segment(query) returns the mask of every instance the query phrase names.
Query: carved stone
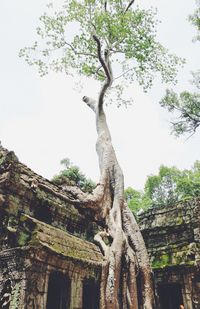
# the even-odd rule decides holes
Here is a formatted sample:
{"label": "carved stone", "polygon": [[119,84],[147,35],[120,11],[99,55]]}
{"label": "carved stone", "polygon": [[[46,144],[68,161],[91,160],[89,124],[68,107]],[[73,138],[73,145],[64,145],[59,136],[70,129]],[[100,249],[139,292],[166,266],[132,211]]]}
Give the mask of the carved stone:
{"label": "carved stone", "polygon": [[[140,227],[149,253],[154,273],[156,299],[157,301],[157,309],[173,309],[180,305],[181,301],[184,305],[184,308],[191,309],[200,308],[200,220],[200,197],[192,200],[187,201],[166,207],[157,207],[149,210],[139,216]],[[179,303],[176,304],[176,299]]]}

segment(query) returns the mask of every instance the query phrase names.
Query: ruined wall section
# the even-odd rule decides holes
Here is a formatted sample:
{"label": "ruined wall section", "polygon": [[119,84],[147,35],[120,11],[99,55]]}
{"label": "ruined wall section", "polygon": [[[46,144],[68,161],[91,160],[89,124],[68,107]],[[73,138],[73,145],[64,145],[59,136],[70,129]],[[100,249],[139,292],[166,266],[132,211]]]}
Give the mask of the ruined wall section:
{"label": "ruined wall section", "polygon": [[185,308],[189,309],[200,308],[200,223],[200,198],[186,201],[169,206],[152,208],[145,212],[139,216],[139,221],[143,236],[148,249],[154,273],[156,300],[158,309],[162,308],[162,302],[165,302],[163,295],[169,295],[166,297],[170,298],[171,291],[176,289],[180,290]]}
{"label": "ruined wall section", "polygon": [[[0,149],[0,247],[3,248],[14,247],[17,245],[23,245],[25,235],[18,233],[18,226],[20,222],[22,214],[26,214],[48,224],[68,232],[76,236],[92,241],[94,236],[98,229],[97,223],[95,223],[93,212],[82,208],[80,205],[73,206],[71,202],[66,202],[67,198],[66,192],[42,177],[36,174],[26,166],[20,163],[14,153],[1,148]],[[69,199],[70,201],[70,197],[68,193]]]}
{"label": "ruined wall section", "polygon": [[[84,291],[92,287],[93,291],[93,302],[97,301],[96,293],[98,292],[103,260],[103,256],[99,249],[93,242],[93,238],[97,231],[101,228],[96,221],[93,213],[79,205],[74,206],[70,201],[72,197],[60,188],[32,171],[18,160],[14,153],[8,151],[0,146],[0,308],[22,309],[48,308],[51,293],[56,293],[56,285],[68,282],[68,302],[71,309],[83,309],[84,305]],[[58,298],[63,297],[57,288],[57,301],[63,302]],[[52,291],[48,292],[52,281],[53,283]],[[58,302],[54,307],[59,307]]]}
{"label": "ruined wall section", "polygon": [[195,266],[200,264],[200,198],[195,198],[197,199],[189,200],[172,206],[164,207],[158,207],[152,208],[140,215],[139,220],[143,235],[150,255],[153,268],[159,268],[176,265]]}

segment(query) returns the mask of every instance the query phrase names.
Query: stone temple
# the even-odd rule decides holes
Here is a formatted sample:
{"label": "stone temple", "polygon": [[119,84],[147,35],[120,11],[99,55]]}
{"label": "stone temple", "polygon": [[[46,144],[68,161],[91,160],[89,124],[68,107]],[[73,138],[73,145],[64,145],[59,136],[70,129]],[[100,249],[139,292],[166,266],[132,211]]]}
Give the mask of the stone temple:
{"label": "stone temple", "polygon": [[[99,248],[93,241],[93,237],[101,227],[96,221],[92,212],[78,205],[74,206],[70,201],[70,197],[62,189],[35,173],[17,159],[16,155],[0,146],[0,284],[0,308],[5,309],[99,309],[100,282],[102,265],[104,258]],[[191,309],[200,308],[200,198],[166,208],[151,209],[141,215],[139,221],[151,260],[154,273],[156,304],[156,309],[178,309],[180,304],[183,304],[185,309]],[[138,274],[138,289],[139,309],[143,308],[142,304],[140,286],[140,278]]]}
{"label": "stone temple", "polygon": [[172,205],[164,208],[160,207],[152,208],[139,216],[140,226],[149,254],[154,274],[154,278],[156,302],[156,308],[161,309],[174,309],[179,308],[180,304],[184,304],[184,309],[200,309],[200,198],[186,201],[176,205]]}

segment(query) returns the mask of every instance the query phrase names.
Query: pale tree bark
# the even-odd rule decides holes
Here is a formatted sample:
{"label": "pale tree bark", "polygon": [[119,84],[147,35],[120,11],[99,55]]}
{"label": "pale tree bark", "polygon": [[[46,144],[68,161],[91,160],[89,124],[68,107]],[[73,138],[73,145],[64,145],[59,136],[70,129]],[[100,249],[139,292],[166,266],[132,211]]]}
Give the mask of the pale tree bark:
{"label": "pale tree bark", "polygon": [[99,245],[105,257],[105,262],[103,266],[101,282],[101,292],[100,309],[138,309],[137,288],[136,280],[138,275],[140,276],[143,309],[153,309],[154,303],[152,273],[147,252],[140,230],[132,213],[125,202],[124,195],[124,180],[122,171],[117,160],[115,152],[112,145],[111,136],[107,124],[105,113],[103,108],[105,93],[112,83],[113,79],[109,56],[109,49],[102,53],[100,40],[94,34],[93,38],[97,45],[98,57],[106,77],[97,101],[85,96],[83,100],[94,112],[96,116],[96,125],[98,137],[96,145],[101,175],[100,182],[94,192],[84,197],[77,193],[78,201],[82,200],[85,207],[89,207],[95,209],[99,219],[104,221],[105,226],[105,230],[100,232],[95,236],[95,240]]}

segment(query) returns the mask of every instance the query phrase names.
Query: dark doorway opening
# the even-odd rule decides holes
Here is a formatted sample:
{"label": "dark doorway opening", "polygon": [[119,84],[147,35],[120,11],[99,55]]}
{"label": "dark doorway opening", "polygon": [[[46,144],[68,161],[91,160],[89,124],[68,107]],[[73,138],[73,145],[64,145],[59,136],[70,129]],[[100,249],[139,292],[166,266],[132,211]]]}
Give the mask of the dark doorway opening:
{"label": "dark doorway opening", "polygon": [[141,276],[139,273],[136,279],[137,289],[138,306],[138,309],[142,309],[143,307],[142,298],[143,300],[142,293],[142,287],[141,280]]}
{"label": "dark doorway opening", "polygon": [[181,289],[181,285],[177,283],[178,284],[160,284],[160,286],[158,288],[158,292],[161,309],[179,309],[180,305],[183,304],[183,299]]}
{"label": "dark doorway opening", "polygon": [[35,206],[35,210],[34,214],[35,218],[39,220],[48,224],[51,224],[52,222],[52,215],[47,203],[39,203],[41,204],[36,207]]}
{"label": "dark doorway opening", "polygon": [[69,278],[65,275],[59,272],[54,272],[50,274],[48,287],[47,304],[47,309],[69,309],[70,307],[71,286],[71,283]]}
{"label": "dark doorway opening", "polygon": [[100,290],[99,292],[100,287],[98,283],[93,279],[85,279],[83,282],[83,309],[98,309],[99,307],[99,306]]}

